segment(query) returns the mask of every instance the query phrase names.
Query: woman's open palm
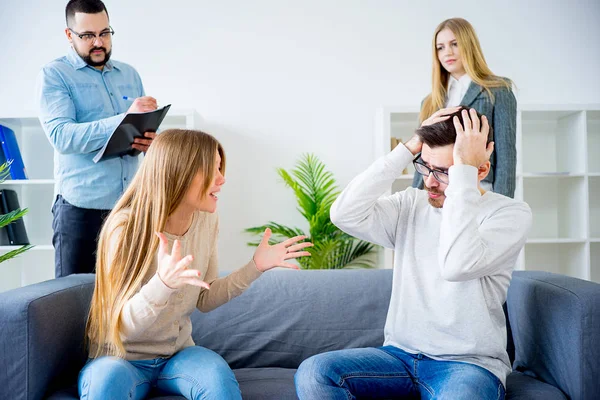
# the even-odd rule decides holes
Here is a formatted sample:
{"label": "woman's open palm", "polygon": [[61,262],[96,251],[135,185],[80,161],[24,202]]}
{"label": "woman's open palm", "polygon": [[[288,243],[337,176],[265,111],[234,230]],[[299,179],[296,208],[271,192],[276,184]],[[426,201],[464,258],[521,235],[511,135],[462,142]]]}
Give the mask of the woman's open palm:
{"label": "woman's open palm", "polygon": [[200,271],[188,268],[191,264],[194,256],[190,255],[181,258],[181,245],[179,241],[175,239],[170,255],[168,252],[168,241],[165,235],[157,232],[156,234],[159,238],[158,264],[158,268],[157,272],[161,280],[169,287],[173,289],[178,289],[186,285],[192,285],[210,289],[210,287],[207,283],[200,279]]}
{"label": "woman's open palm", "polygon": [[253,256],[254,261],[258,269],[263,272],[278,266],[293,269],[299,269],[299,267],[286,261],[288,260],[311,255],[308,251],[300,251],[303,249],[314,245],[309,242],[297,243],[300,241],[306,239],[306,236],[297,236],[286,240],[275,245],[269,245],[269,240],[272,234],[271,230],[267,228],[264,233],[263,237]]}

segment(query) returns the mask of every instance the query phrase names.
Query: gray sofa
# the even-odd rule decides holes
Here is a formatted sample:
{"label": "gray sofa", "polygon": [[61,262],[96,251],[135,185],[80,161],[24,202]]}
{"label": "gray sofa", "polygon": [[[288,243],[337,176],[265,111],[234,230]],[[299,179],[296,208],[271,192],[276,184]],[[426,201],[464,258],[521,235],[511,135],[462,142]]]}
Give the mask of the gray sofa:
{"label": "gray sofa", "polygon": [[[193,336],[196,343],[214,350],[223,356],[234,370],[240,384],[244,399],[296,399],[293,376],[300,363],[309,356],[329,350],[382,345],[383,328],[390,296],[392,276],[390,270],[349,270],[345,271],[272,271],[265,274],[241,296],[208,314],[195,313]],[[568,277],[539,272],[515,272],[508,296],[507,307],[510,322],[508,350],[515,370],[508,378],[507,399],[600,399],[600,285]],[[78,398],[75,383],[86,356],[83,347],[84,324],[93,288],[94,275],[72,275],[0,294],[0,399],[27,400],[47,398],[58,400]],[[154,393],[155,398],[170,399],[181,398]]]}

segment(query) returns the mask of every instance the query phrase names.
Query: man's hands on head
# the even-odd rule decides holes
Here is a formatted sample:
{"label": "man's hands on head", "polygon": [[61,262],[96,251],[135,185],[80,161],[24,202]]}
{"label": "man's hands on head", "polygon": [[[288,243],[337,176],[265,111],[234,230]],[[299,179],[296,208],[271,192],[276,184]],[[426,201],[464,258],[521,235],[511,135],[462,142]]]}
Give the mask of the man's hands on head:
{"label": "man's hands on head", "polygon": [[415,156],[420,152],[421,152],[422,146],[422,142],[420,137],[418,134],[414,134],[406,143],[404,143],[405,147]]}
{"label": "man's hands on head", "polygon": [[[434,113],[428,118],[422,122],[421,127],[430,125],[447,120],[450,116],[450,114],[454,113],[459,110],[460,107],[450,107],[448,108],[440,109]],[[404,144],[415,157],[422,149],[422,142],[419,136],[416,134],[410,139]]]}
{"label": "man's hands on head", "polygon": [[458,117],[453,117],[453,121],[456,131],[457,137],[454,146],[453,152],[454,164],[457,165],[462,164],[471,165],[477,168],[489,160],[494,148],[493,141],[486,145],[489,132],[489,125],[487,117],[483,116],[480,121],[475,110],[470,108],[469,112],[463,110],[461,114],[463,122],[462,127]]}
{"label": "man's hands on head", "polygon": [[434,113],[428,118],[422,122],[421,127],[430,125],[447,120],[450,116],[452,114],[458,111],[461,107],[450,107],[448,108],[444,108],[439,110]]}

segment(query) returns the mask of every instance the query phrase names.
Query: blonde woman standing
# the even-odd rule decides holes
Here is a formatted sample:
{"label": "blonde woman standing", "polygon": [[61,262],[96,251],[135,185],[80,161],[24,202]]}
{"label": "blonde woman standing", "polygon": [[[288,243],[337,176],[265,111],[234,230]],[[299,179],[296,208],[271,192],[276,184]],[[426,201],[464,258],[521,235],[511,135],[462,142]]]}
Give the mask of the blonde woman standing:
{"label": "blonde woman standing", "polygon": [[[489,174],[482,182],[482,188],[510,197],[514,197],[516,168],[516,100],[512,90],[512,80],[494,75],[486,63],[480,44],[474,29],[469,22],[461,18],[453,18],[444,21],[437,26],[433,39],[433,58],[432,91],[424,100],[421,107],[420,118],[422,126],[445,120],[448,114],[455,112],[460,105],[473,108],[487,117],[494,133],[495,150],[491,158],[491,169]],[[419,174],[414,174],[413,187],[423,188],[423,177]]]}
{"label": "blonde woman standing", "polygon": [[207,312],[238,296],[265,271],[275,267],[298,268],[286,260],[311,255],[303,249],[313,244],[307,242],[299,243],[305,237],[299,236],[275,245],[268,245],[271,232],[267,230],[252,259],[246,265],[223,278],[218,278],[217,259],[217,240],[219,222],[216,212],[219,191],[225,182],[225,155],[222,147],[214,137],[200,131],[168,130],[156,137],[131,184],[107,219],[100,235],[96,268],[97,276],[86,332],[90,347],[89,360],[80,373],[78,385],[81,399],[144,399],[152,387],[168,394],[182,395],[189,399],[241,399],[239,386],[229,366],[218,354],[193,344],[190,315],[195,308]]}

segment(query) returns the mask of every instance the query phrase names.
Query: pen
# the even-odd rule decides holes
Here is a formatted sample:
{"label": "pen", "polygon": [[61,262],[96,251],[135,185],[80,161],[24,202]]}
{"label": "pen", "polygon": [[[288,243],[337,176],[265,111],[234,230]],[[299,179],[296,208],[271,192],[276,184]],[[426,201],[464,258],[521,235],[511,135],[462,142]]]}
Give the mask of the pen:
{"label": "pen", "polygon": [[122,96],[123,100],[132,101],[136,99],[134,98],[133,98],[126,96]]}

